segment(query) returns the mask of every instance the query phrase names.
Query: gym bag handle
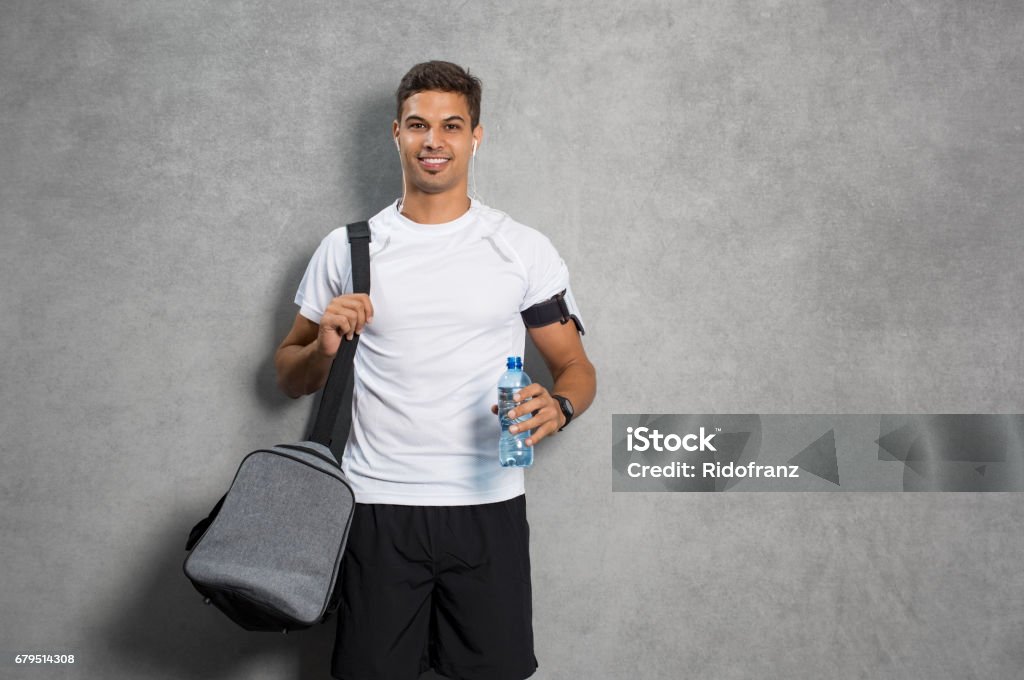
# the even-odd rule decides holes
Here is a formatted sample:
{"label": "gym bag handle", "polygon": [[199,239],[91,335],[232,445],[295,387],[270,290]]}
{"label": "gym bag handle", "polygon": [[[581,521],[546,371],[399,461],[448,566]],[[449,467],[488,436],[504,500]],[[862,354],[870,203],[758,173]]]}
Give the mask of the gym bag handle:
{"label": "gym bag handle", "polygon": [[[339,350],[331,366],[312,431],[309,440],[330,447],[332,434],[346,390],[360,334],[354,333],[351,342],[343,337]],[[367,221],[359,221],[346,226],[350,246],[353,287],[353,293],[370,293],[370,264],[369,255],[370,229]],[[342,453],[336,454],[339,464]]]}

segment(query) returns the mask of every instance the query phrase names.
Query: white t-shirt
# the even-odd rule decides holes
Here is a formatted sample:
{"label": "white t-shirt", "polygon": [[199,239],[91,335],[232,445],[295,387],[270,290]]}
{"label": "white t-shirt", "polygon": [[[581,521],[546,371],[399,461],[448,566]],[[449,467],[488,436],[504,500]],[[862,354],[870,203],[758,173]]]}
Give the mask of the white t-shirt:
{"label": "white t-shirt", "polygon": [[[365,326],[355,355],[352,426],[342,462],[358,502],[415,505],[467,505],[504,501],[524,493],[523,469],[501,467],[498,461],[499,420],[489,409],[497,400],[497,381],[505,369],[506,357],[523,355],[526,331],[519,312],[564,290],[570,311],[580,317],[570,291],[568,269],[546,236],[474,200],[466,213],[450,223],[426,225],[415,223],[398,213],[396,201],[369,220],[373,322]],[[332,298],[352,292],[349,244],[344,226],[325,236],[308,265],[295,298],[302,315],[317,324]]]}

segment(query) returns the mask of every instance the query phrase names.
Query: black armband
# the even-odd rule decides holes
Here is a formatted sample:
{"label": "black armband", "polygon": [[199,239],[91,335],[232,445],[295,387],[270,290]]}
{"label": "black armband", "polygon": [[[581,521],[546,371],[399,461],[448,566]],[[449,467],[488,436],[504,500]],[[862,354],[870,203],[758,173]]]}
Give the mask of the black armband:
{"label": "black armband", "polygon": [[563,325],[569,321],[573,321],[578,332],[583,336],[585,332],[579,319],[570,312],[564,298],[565,290],[548,299],[536,304],[521,312],[524,323],[528,329],[545,326],[557,321]]}

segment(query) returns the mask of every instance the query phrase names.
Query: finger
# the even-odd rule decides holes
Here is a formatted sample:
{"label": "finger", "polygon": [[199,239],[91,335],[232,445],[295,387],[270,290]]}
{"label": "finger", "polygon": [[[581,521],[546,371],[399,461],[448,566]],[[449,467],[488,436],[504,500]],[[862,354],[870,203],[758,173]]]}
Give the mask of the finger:
{"label": "finger", "polygon": [[525,401],[517,402],[517,404],[509,413],[509,418],[514,419],[524,415],[533,414],[546,407],[557,408],[556,402],[545,391],[545,395],[532,398]]}
{"label": "finger", "polygon": [[350,322],[345,314],[336,312],[326,312],[321,319],[321,329],[338,333],[339,335],[343,335],[350,330]]}
{"label": "finger", "polygon": [[534,417],[520,423],[517,423],[509,427],[509,432],[513,434],[530,431],[532,435],[547,422],[542,419]]}
{"label": "finger", "polygon": [[342,330],[342,333],[348,341],[352,341],[355,330],[355,325],[354,320],[349,312],[347,310],[338,315],[339,322],[339,326]]}
{"label": "finger", "polygon": [[355,328],[354,329],[356,333],[361,333],[366,322],[367,317],[364,305],[358,303],[358,301],[354,301],[355,303],[352,308],[351,308],[355,315],[353,319]]}
{"label": "finger", "polygon": [[547,390],[541,385],[537,383],[533,383],[521,388],[513,397],[514,401],[519,401],[527,399],[534,398],[547,393]]}
{"label": "finger", "polygon": [[334,313],[341,313],[347,309],[353,310],[364,319],[366,324],[372,322],[374,312],[373,307],[368,295],[363,293],[339,296],[334,298],[329,303],[327,311]]}
{"label": "finger", "polygon": [[554,427],[545,426],[534,431],[526,440],[526,445],[532,447],[534,446],[543,439],[552,434],[558,429]]}
{"label": "finger", "polygon": [[346,313],[333,313],[325,314],[321,321],[321,327],[329,329],[350,340],[352,339],[353,325],[352,321]]}
{"label": "finger", "polygon": [[373,315],[373,307],[368,295],[363,293],[344,296],[335,299],[346,306],[355,309],[359,309],[367,319],[372,319]]}
{"label": "finger", "polygon": [[538,430],[547,425],[554,425],[554,429],[557,429],[559,421],[557,412],[553,409],[541,409],[532,417],[524,421],[510,425],[509,432],[516,433],[531,430]]}
{"label": "finger", "polygon": [[372,322],[374,313],[373,307],[369,297],[367,294],[358,294],[363,304],[366,320],[367,324],[368,323]]}
{"label": "finger", "polygon": [[356,333],[361,333],[367,320],[367,314],[366,307],[362,300],[351,297],[338,298],[338,306],[337,313],[346,315],[350,320]]}

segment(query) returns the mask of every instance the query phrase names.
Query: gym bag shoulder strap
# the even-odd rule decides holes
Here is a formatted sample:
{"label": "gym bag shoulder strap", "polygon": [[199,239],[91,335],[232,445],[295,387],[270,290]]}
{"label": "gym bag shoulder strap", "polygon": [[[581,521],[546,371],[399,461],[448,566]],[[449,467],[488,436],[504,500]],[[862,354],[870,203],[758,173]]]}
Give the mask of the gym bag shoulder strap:
{"label": "gym bag shoulder strap", "polygon": [[[359,334],[353,334],[352,341],[343,341],[330,370],[316,418],[310,440],[330,447],[332,434],[345,393],[359,338]],[[370,293],[370,267],[369,254],[370,232],[368,222],[362,221],[347,225],[347,231],[351,255],[353,289],[355,293]]]}

